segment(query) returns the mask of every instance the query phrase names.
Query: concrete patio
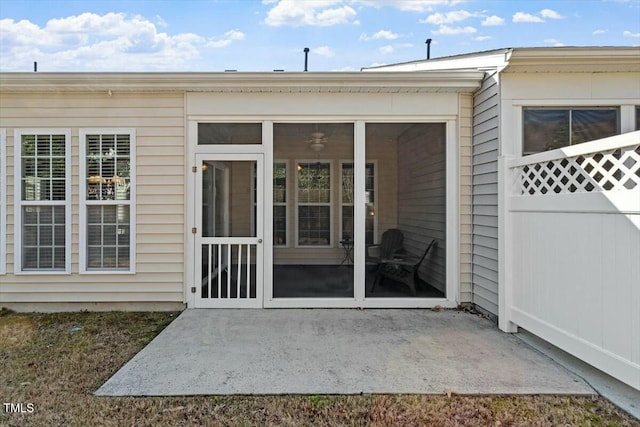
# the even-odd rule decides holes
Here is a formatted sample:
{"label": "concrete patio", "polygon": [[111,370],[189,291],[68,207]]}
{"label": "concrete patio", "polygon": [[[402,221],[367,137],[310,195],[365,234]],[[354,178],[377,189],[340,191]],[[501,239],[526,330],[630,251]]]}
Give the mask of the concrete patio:
{"label": "concrete patio", "polygon": [[488,320],[476,315],[452,310],[438,311],[411,309],[360,310],[348,309],[216,310],[191,310],[184,312],[146,347],[104,384],[95,394],[105,396],[146,395],[313,394],[403,393],[438,394],[449,392],[463,394],[595,394],[594,390],[579,377],[515,337],[501,332]]}

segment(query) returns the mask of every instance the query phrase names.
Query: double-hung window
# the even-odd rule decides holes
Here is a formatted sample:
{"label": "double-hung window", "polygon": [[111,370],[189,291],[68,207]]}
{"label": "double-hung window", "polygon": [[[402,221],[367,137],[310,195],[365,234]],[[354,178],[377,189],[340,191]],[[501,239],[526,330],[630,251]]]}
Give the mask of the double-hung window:
{"label": "double-hung window", "polygon": [[615,107],[527,107],[523,109],[523,155],[531,154],[577,144],[620,134],[620,109]]}
{"label": "double-hung window", "polygon": [[81,273],[94,273],[135,272],[135,131],[128,129],[85,129],[80,131],[80,269]]}
{"label": "double-hung window", "polygon": [[[341,162],[341,169],[341,238],[353,240],[354,236],[354,167],[352,162]],[[374,244],[375,228],[376,199],[375,188],[375,164],[372,162],[366,162],[365,189],[366,214],[365,223],[365,242],[369,245]]]}
{"label": "double-hung window", "polygon": [[17,129],[14,134],[15,156],[15,237],[15,269],[16,273],[56,272],[69,273],[71,269],[70,251],[71,247],[71,190],[70,145],[71,135],[69,130]]}
{"label": "double-hung window", "polygon": [[332,174],[331,161],[299,161],[297,165],[297,246],[330,247],[332,230],[331,212],[332,188]]}

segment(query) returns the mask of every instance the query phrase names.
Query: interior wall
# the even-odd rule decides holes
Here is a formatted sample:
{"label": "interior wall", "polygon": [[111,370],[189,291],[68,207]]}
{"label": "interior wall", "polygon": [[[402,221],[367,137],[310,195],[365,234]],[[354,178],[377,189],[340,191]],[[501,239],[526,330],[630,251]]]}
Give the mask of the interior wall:
{"label": "interior wall", "polygon": [[410,129],[398,138],[398,226],[404,234],[404,246],[412,255],[421,256],[432,239],[437,240],[437,246],[427,262],[422,263],[419,273],[420,277],[431,285],[444,292],[446,288],[446,160],[445,152],[446,128],[444,124],[424,124]]}

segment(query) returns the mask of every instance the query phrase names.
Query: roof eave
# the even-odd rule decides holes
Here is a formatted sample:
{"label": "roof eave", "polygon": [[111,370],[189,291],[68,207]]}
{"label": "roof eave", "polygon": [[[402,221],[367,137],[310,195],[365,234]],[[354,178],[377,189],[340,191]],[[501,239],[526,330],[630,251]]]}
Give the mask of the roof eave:
{"label": "roof eave", "polygon": [[633,72],[640,71],[640,47],[558,47],[554,48],[516,48],[507,54],[507,65],[502,72]]}
{"label": "roof eave", "polygon": [[107,91],[146,92],[150,91],[173,92],[341,92],[368,91],[399,92],[410,91],[423,92],[456,91],[474,91],[479,85],[484,73],[474,71],[461,72],[435,72],[417,73],[389,72],[382,73],[338,72],[314,73],[110,73],[0,73],[0,91],[5,92],[84,92]]}

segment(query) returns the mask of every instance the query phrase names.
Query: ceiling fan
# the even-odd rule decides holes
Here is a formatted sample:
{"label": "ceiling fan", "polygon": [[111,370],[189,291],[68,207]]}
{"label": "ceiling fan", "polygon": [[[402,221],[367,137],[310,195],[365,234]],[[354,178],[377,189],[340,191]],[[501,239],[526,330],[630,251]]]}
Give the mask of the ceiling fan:
{"label": "ceiling fan", "polygon": [[327,142],[327,138],[323,132],[316,131],[316,132],[311,133],[311,138],[305,141],[305,142],[309,143],[309,148],[317,152],[321,151],[325,146]]}

